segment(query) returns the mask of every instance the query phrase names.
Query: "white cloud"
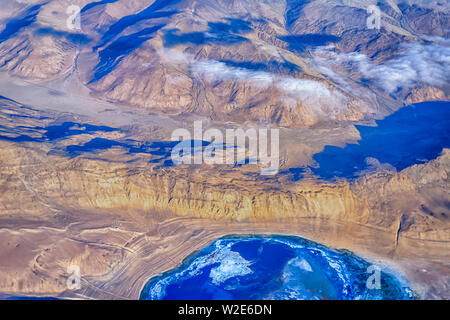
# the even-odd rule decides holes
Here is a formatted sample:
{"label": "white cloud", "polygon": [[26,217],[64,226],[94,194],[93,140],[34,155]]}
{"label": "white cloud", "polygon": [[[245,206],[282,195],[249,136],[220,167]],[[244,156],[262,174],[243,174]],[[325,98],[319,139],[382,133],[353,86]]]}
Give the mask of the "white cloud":
{"label": "white cloud", "polygon": [[268,53],[272,56],[279,59],[282,59],[281,55],[280,57],[279,49],[277,47],[269,45],[266,45],[258,47],[262,50],[263,50]]}
{"label": "white cloud", "polygon": [[202,77],[208,81],[224,81],[229,80],[244,81],[261,88],[275,87],[285,95],[281,98],[281,102],[289,101],[288,105],[292,107],[296,105],[293,101],[300,101],[307,104],[314,109],[323,111],[327,109],[333,113],[342,110],[346,105],[346,99],[342,94],[334,90],[330,90],[323,84],[317,81],[293,78],[262,71],[255,71],[243,68],[233,67],[229,66],[222,62],[211,60],[205,60],[192,63],[192,70],[194,75]]}
{"label": "white cloud", "polygon": [[[444,85],[449,82],[450,68],[450,47],[434,44],[425,45],[415,44],[403,44],[401,52],[399,56],[387,62],[386,64],[378,65],[373,64],[368,57],[362,54],[355,52],[347,54],[338,54],[334,52],[332,47],[324,47],[315,51],[320,56],[315,59],[318,66],[318,70],[338,83],[344,79],[343,76],[330,69],[330,66],[336,66],[347,67],[347,71],[357,71],[365,78],[373,81],[381,88],[388,93],[392,93],[401,88],[406,88],[410,89],[415,87],[422,83],[435,86]],[[328,58],[328,66],[326,60],[322,57]]]}
{"label": "white cloud", "polygon": [[197,61],[192,64],[192,72],[197,76],[202,76],[208,81],[214,81],[221,80],[219,81],[233,80],[246,81],[250,82],[254,85],[264,88],[271,86],[274,83],[275,79],[274,75],[267,72],[253,71],[248,69],[228,66],[225,63],[213,60],[203,60],[201,61]]}
{"label": "white cloud", "polygon": [[422,35],[421,38],[425,40],[438,43],[444,45],[450,45],[450,39],[446,39],[438,36],[432,36]]}
{"label": "white cloud", "polygon": [[162,49],[164,50],[159,50],[158,53],[162,60],[169,63],[180,64],[189,64],[193,62],[194,62],[193,56],[187,53],[185,53],[181,51],[173,49]]}
{"label": "white cloud", "polygon": [[308,97],[311,98],[315,97],[326,98],[331,98],[332,94],[322,83],[316,81],[299,79],[289,78],[282,78],[277,84],[277,88],[281,89],[291,94],[300,94],[304,97]]}
{"label": "white cloud", "polygon": [[175,64],[180,64],[189,66],[192,75],[204,79],[209,82],[220,81],[241,81],[263,89],[272,87],[277,89],[281,92],[280,103],[291,107],[295,107],[300,102],[307,104],[309,108],[318,112],[333,115],[340,112],[346,108],[347,104],[347,100],[345,96],[336,90],[330,89],[322,83],[314,80],[299,79],[285,76],[264,71],[257,71],[244,68],[231,66],[219,61],[208,59],[196,61],[192,55],[173,49],[160,51],[160,56],[167,62]]}

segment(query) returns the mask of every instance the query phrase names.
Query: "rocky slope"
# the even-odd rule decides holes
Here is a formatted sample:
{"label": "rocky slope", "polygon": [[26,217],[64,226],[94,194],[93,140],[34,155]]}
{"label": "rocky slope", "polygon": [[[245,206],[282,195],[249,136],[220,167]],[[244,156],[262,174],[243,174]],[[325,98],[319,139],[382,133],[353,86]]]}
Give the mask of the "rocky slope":
{"label": "rocky slope", "polygon": [[[0,35],[0,69],[31,80],[78,80],[97,97],[169,114],[198,114],[219,120],[268,122],[284,126],[303,127],[322,123],[354,121],[385,115],[402,105],[405,97],[416,103],[428,97],[410,91],[426,83],[434,90],[447,90],[445,68],[448,72],[448,50],[445,46],[448,28],[448,8],[436,2],[410,3],[389,1],[269,1],[179,1],[157,0],[151,3],[141,0],[121,1],[75,1],[81,8],[81,31],[68,30],[66,25],[68,1],[31,1],[27,3],[12,1],[8,9],[14,19],[3,17],[4,28]],[[377,3],[382,13],[381,30],[367,28],[367,7]],[[430,60],[433,68],[444,68],[442,77],[435,73],[433,82],[423,75]],[[406,44],[411,44],[423,57],[423,61],[410,63]],[[335,47],[332,55],[319,53],[326,45]],[[429,56],[429,50],[438,51],[441,56]],[[414,78],[398,79],[415,72]],[[386,73],[394,74],[390,80]]]}
{"label": "rocky slope", "polygon": [[445,91],[435,88],[429,87],[425,87],[421,88],[413,89],[407,96],[405,100],[405,104],[409,105],[411,104],[418,103],[424,101],[445,101],[449,100],[449,96],[445,93]]}
{"label": "rocky slope", "polygon": [[[297,217],[306,217],[351,222],[400,233],[405,236],[418,239],[450,241],[449,234],[448,192],[449,182],[450,154],[447,150],[437,159],[423,165],[416,165],[398,173],[380,172],[363,177],[351,183],[345,181],[333,183],[304,180],[293,183],[283,176],[268,179],[258,178],[256,174],[242,172],[238,170],[204,167],[195,169],[178,167],[159,169],[145,163],[134,162],[133,164],[85,158],[66,159],[40,151],[13,145],[7,142],[1,142],[3,153],[1,160],[1,183],[3,192],[1,199],[2,216],[17,213],[38,214],[49,214],[55,210],[69,211],[74,210],[88,211],[103,210],[135,212],[142,212],[154,210],[182,216],[261,221]],[[17,199],[23,199],[19,208]]]}

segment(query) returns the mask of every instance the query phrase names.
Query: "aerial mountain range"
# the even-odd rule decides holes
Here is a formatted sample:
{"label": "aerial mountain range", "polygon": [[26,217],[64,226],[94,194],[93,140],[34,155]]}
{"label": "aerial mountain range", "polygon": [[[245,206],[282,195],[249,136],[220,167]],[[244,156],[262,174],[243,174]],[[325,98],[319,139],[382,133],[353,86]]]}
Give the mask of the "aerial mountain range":
{"label": "aerial mountain range", "polygon": [[445,69],[449,54],[446,37],[449,29],[448,6],[438,1],[381,1],[377,3],[381,13],[380,29],[367,27],[369,1],[180,1],[160,0],[152,1],[80,1],[80,30],[71,30],[66,26],[69,16],[66,12],[69,1],[9,1],[2,14],[5,27],[0,36],[0,69],[28,80],[79,82],[98,98],[166,114],[198,114],[214,120],[264,122],[289,127],[307,127],[319,124],[364,120],[387,115],[404,104],[429,100],[446,100],[448,89],[448,74]]}
{"label": "aerial mountain range", "polygon": [[[269,233],[299,235],[335,248],[347,249],[404,273],[419,298],[449,299],[450,183],[450,116],[448,105],[450,93],[450,8],[448,0],[309,0],[5,0],[0,3],[0,277],[0,295],[56,296],[64,298],[136,299],[148,279],[180,264],[183,259],[218,237],[235,233]],[[205,165],[174,165],[171,161],[171,133],[178,128],[192,129],[193,122],[200,119],[206,128],[275,128],[280,130],[280,171],[274,176],[262,176],[257,164]],[[80,264],[83,278],[81,290],[67,290],[67,267]]]}

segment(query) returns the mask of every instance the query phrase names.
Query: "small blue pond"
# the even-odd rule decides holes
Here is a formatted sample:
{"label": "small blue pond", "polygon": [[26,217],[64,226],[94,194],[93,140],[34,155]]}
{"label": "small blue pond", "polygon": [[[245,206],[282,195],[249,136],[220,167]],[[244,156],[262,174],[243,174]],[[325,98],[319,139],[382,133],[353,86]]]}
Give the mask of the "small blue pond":
{"label": "small blue pond", "polygon": [[388,164],[400,171],[410,166],[434,159],[439,156],[443,148],[450,148],[450,102],[427,102],[405,107],[382,120],[377,121],[377,126],[356,126],[360,133],[362,139],[356,144],[348,144],[344,148],[333,146],[326,146],[324,150],[313,157],[318,167],[311,168],[313,173],[324,179],[328,179],[336,177],[351,178],[357,176],[359,172],[368,168],[366,158],[375,158],[382,164]]}
{"label": "small blue pond", "polygon": [[414,293],[395,276],[380,269],[380,287],[368,289],[367,282],[373,274],[373,270],[368,270],[370,263],[346,251],[337,251],[299,237],[275,236],[231,236],[218,239],[208,246],[186,258],[180,267],[149,280],[141,292],[141,299],[165,299],[172,300],[185,299],[189,300],[214,299],[344,299],[414,299]]}

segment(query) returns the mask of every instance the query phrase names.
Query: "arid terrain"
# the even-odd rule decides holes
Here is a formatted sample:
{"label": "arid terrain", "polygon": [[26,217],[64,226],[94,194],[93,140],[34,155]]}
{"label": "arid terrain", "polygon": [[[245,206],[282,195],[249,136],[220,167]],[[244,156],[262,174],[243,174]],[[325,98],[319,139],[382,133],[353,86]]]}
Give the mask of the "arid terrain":
{"label": "arid terrain", "polygon": [[[282,1],[180,0],[42,1],[6,0],[0,15],[0,271],[0,294],[16,296],[48,296],[73,299],[137,299],[147,279],[178,266],[183,259],[220,236],[232,234],[277,234],[298,235],[333,248],[346,249],[403,276],[421,299],[450,299],[450,145],[446,127],[441,137],[427,136],[427,140],[443,141],[434,157],[406,161],[400,166],[372,155],[365,157],[366,166],[352,176],[322,177],[317,156],[332,146],[363,145],[365,128],[382,127],[381,122],[412,104],[434,101],[448,101],[450,93],[449,1]],[[178,128],[192,129],[193,122],[202,120],[206,128],[279,128],[280,169],[277,175],[260,175],[260,164],[228,165],[170,165],[171,133]],[[66,9],[74,3],[81,8],[81,30],[68,30]],[[67,290],[68,266],[81,266],[81,290]],[[376,4],[382,12],[380,29],[367,28],[367,6]],[[448,123],[448,113],[444,115],[441,123]]]}

